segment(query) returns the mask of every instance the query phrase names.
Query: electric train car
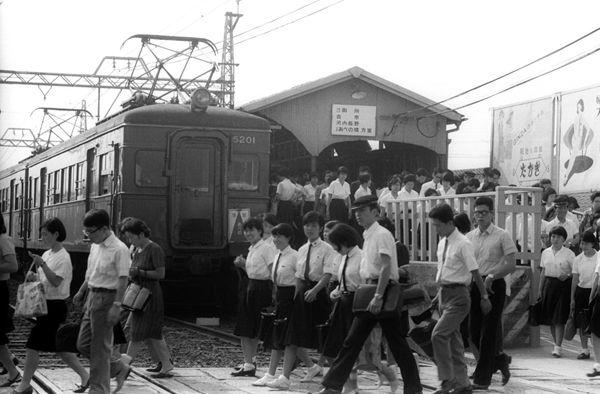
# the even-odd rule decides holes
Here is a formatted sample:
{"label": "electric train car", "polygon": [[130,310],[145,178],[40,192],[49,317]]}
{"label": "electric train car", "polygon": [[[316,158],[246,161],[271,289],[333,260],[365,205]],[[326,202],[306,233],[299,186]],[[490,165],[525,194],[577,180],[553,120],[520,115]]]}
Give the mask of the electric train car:
{"label": "electric train car", "polygon": [[237,290],[237,276],[232,261],[248,247],[240,227],[244,220],[266,211],[268,207],[270,127],[266,120],[247,113],[208,105],[210,98],[206,90],[193,94],[192,104],[152,104],[124,110],[101,121],[93,128],[61,144],[8,168],[0,169],[0,209],[11,236],[20,250],[42,250],[39,227],[45,218],[58,217],[63,221],[68,233],[65,245],[74,262],[74,279],[71,291],[76,291],[84,278],[89,242],[82,232],[82,218],[90,208],[102,208],[109,212],[113,229],[125,217],[136,217],[145,221],[152,230],[151,239],[161,245],[166,254],[166,279],[162,281],[165,297],[165,307],[169,314],[215,314],[234,307]]}

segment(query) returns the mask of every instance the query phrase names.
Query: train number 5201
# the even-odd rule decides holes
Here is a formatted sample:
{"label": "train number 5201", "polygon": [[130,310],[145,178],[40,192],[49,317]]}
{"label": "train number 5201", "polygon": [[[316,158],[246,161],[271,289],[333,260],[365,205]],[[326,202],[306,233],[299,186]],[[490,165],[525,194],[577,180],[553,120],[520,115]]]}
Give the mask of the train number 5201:
{"label": "train number 5201", "polygon": [[232,138],[232,142],[235,144],[254,144],[257,142],[256,141],[254,136],[244,136],[234,135]]}

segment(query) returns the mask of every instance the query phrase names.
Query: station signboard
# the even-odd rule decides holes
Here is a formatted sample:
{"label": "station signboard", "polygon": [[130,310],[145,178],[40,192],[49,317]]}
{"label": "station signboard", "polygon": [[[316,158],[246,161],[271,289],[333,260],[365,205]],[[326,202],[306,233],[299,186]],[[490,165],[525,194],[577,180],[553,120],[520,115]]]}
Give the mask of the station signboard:
{"label": "station signboard", "polygon": [[343,104],[332,104],[332,124],[331,131],[332,135],[366,137],[376,137],[376,106],[347,105]]}

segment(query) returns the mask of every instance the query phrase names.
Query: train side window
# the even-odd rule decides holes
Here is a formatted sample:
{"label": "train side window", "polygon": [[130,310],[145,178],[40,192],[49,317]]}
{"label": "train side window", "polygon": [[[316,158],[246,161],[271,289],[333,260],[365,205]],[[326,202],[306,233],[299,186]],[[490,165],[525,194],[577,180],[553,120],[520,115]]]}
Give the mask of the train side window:
{"label": "train side window", "polygon": [[99,182],[99,195],[109,194],[111,190],[111,184],[110,186],[112,171],[113,173],[113,153],[112,151],[99,156],[99,175],[100,173]]}
{"label": "train side window", "polygon": [[60,192],[61,196],[61,202],[65,202],[69,201],[69,168],[65,168],[61,170],[61,188]]}
{"label": "train side window", "polygon": [[53,193],[52,198],[53,204],[56,204],[60,202],[60,195],[61,197],[60,190],[60,171],[55,171],[54,173],[53,180],[53,184],[52,189],[53,187]]}
{"label": "train side window", "polygon": [[2,212],[6,212],[8,204],[7,203],[7,190],[6,188],[0,190],[0,211]]}
{"label": "train side window", "polygon": [[47,176],[47,181],[46,186],[47,184],[46,197],[46,205],[51,205],[53,202],[53,195],[54,191],[53,189],[54,181],[53,183],[54,173],[49,173]]}
{"label": "train side window", "polygon": [[164,176],[164,171],[165,153],[161,151],[153,151],[141,150],[136,152],[135,159],[135,184],[140,187],[167,187],[167,177]]}
{"label": "train side window", "polygon": [[259,165],[258,158],[253,155],[237,155],[232,158],[229,169],[228,182],[228,186],[229,190],[250,191],[254,191],[258,190],[258,181]]}
{"label": "train side window", "polygon": [[33,183],[33,207],[38,207],[40,202],[38,197],[39,187],[39,177],[35,177]]}
{"label": "train side window", "polygon": [[19,197],[20,199],[19,183],[15,182],[14,185],[14,195],[13,193],[14,199],[14,206],[13,204],[14,209],[12,210],[17,211],[19,208]]}
{"label": "train side window", "polygon": [[85,176],[86,172],[85,167],[85,162],[81,162],[76,165],[74,181],[75,199],[77,200],[85,198],[85,190],[86,180]]}

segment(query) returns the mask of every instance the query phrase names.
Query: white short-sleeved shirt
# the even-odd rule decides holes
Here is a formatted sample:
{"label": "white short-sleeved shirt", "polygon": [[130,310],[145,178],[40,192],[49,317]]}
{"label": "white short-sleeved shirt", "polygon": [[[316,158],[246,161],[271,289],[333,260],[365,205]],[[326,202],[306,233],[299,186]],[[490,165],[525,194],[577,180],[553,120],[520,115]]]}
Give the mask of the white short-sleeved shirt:
{"label": "white short-sleeved shirt", "polygon": [[363,232],[363,237],[364,241],[362,250],[363,254],[360,266],[360,276],[363,281],[370,279],[378,279],[379,277],[382,265],[381,259],[381,255],[385,255],[389,256],[391,261],[390,274],[390,279],[395,280],[399,279],[396,247],[394,237],[388,230],[381,226],[378,222],[374,222],[370,227]]}
{"label": "white short-sleeved shirt", "polygon": [[354,194],[354,198],[355,200],[359,198],[364,196],[368,196],[372,194],[370,187],[368,187],[365,189],[361,184]]}
{"label": "white short-sleeved shirt", "polygon": [[310,183],[309,183],[303,187],[304,191],[305,199],[305,201],[310,202],[315,202],[316,196],[316,187],[315,187]]}
{"label": "white short-sleeved shirt", "polygon": [[[16,255],[14,244],[12,239],[5,233],[0,234],[0,264],[6,264],[5,257],[11,255]],[[10,273],[0,273],[0,280],[8,280],[10,276]]]}
{"label": "white short-sleeved shirt", "polygon": [[561,247],[560,251],[554,253],[552,246],[543,250],[541,257],[540,267],[545,269],[545,276],[557,278],[562,274],[571,275],[575,256],[571,250],[565,247]]}
{"label": "white short-sleeved shirt", "polygon": [[431,181],[425,182],[421,187],[421,189],[419,194],[422,198],[423,197],[425,196],[425,192],[429,189],[439,190],[441,186],[441,184],[439,183],[435,183],[432,179]]}
{"label": "white short-sleeved shirt", "polygon": [[589,257],[582,253],[575,257],[572,272],[574,274],[579,274],[579,281],[577,285],[582,288],[591,289],[593,284],[596,267],[598,259],[598,253],[593,253],[595,254]]}
{"label": "white short-sleeved shirt", "polygon": [[274,262],[275,249],[262,239],[255,244],[250,246],[245,265],[246,272],[249,279],[260,280],[269,280],[271,275],[271,270],[270,265]]}
{"label": "white short-sleeved shirt", "polygon": [[[452,284],[461,283],[468,286],[472,279],[471,271],[479,268],[474,255],[473,246],[466,236],[462,234],[456,229],[449,235],[440,240],[437,250],[438,268],[436,276],[436,282],[442,284]],[[444,261],[444,250],[448,244],[446,251]]]}
{"label": "white short-sleeved shirt", "polygon": [[349,197],[351,193],[350,189],[350,185],[348,182],[340,183],[339,179],[334,179],[336,180],[332,181],[329,187],[328,194],[330,194],[332,199],[345,199]]}
{"label": "white short-sleeved shirt", "polygon": [[405,189],[405,187],[402,187],[398,194],[399,199],[403,200],[407,200],[419,198],[419,192],[418,194],[415,190],[411,190],[410,192]]}
{"label": "white short-sleeved shirt", "polygon": [[58,252],[54,252],[50,249],[43,253],[42,258],[50,270],[54,272],[58,276],[62,278],[61,283],[56,287],[51,284],[48,280],[42,267],[37,269],[38,280],[43,284],[45,292],[46,299],[51,300],[64,300],[70,296],[70,286],[72,278],[72,266],[70,256],[65,248],[61,248]]}
{"label": "white short-sleeved shirt", "polygon": [[[392,192],[390,192],[386,194],[380,199],[380,201],[379,205],[386,210],[387,216],[394,220],[395,218],[396,206],[395,202],[403,201],[400,197],[399,193],[394,197]],[[391,205],[391,209],[389,209],[388,203],[392,203]],[[402,211],[402,208],[399,209]]]}
{"label": "white short-sleeved shirt", "polygon": [[334,256],[332,260],[333,270],[333,275],[332,273],[331,281],[339,281],[338,270],[342,262],[345,257],[336,251],[334,249]]}
{"label": "white short-sleeved shirt", "polygon": [[484,276],[490,274],[501,262],[504,256],[518,252],[515,244],[508,232],[491,223],[486,230],[482,231],[478,228],[474,229],[466,235],[473,246],[476,259],[481,275]]}
{"label": "white short-sleeved shirt", "polygon": [[[340,264],[338,268],[338,276],[340,284],[337,288],[341,291],[355,292],[359,285],[362,282],[360,274],[360,266],[362,258],[362,250],[357,246],[356,246],[350,250],[347,255],[340,255],[341,257]],[[346,281],[341,281],[343,276]],[[344,273],[344,264],[346,268]]]}
{"label": "white short-sleeved shirt", "polygon": [[[297,251],[288,246],[283,251],[279,251],[274,257],[271,279],[272,280],[276,281],[275,285],[280,286],[294,286],[296,278],[295,277],[297,262]],[[277,266],[277,278],[274,274]],[[280,262],[277,262],[278,258]]]}
{"label": "white short-sleeved shirt", "polygon": [[334,271],[333,261],[335,256],[335,252],[331,246],[326,242],[318,238],[317,240],[311,243],[308,242],[298,249],[296,272],[296,278],[304,279],[306,260],[310,244],[309,280],[315,282],[320,280],[324,274],[329,274],[333,275]]}
{"label": "white short-sleeved shirt", "polygon": [[279,197],[279,201],[291,201],[297,191],[296,185],[286,178],[278,183],[276,193]]}
{"label": "white short-sleeved shirt", "polygon": [[558,216],[548,223],[550,229],[551,229],[556,226],[560,226],[564,228],[566,230],[567,234],[567,239],[572,239],[579,231],[579,227],[577,223],[571,219],[565,218],[565,222],[560,222],[558,218]]}
{"label": "white short-sleeved shirt", "polygon": [[125,244],[116,237],[112,231],[110,234],[101,244],[92,244],[88,258],[88,265],[86,273],[86,278],[90,287],[94,288],[117,289],[119,277],[128,277],[131,264],[131,259],[129,250]]}

